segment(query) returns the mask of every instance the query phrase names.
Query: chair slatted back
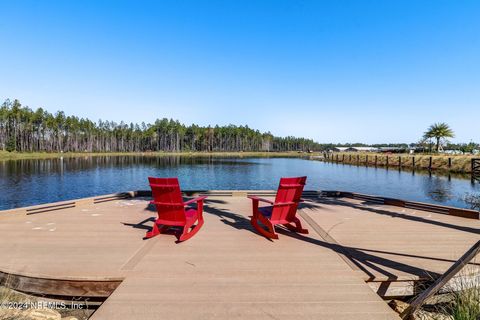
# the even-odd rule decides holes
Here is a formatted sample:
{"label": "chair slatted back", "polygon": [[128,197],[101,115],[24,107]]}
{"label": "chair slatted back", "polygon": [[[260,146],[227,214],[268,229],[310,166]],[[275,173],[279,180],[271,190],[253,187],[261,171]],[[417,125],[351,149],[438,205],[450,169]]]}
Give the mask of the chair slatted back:
{"label": "chair slatted back", "polygon": [[294,204],[288,206],[284,206],[274,207],[272,214],[272,220],[284,220],[291,221],[295,216],[303,191],[306,181],[307,177],[306,176],[302,177],[282,178],[281,177],[275,201],[276,205],[278,203],[293,202]]}
{"label": "chair slatted back", "polygon": [[176,178],[162,178],[148,177],[152,193],[152,197],[156,203],[159,219],[168,221],[181,222],[186,220],[185,215],[184,204],[178,179]]}

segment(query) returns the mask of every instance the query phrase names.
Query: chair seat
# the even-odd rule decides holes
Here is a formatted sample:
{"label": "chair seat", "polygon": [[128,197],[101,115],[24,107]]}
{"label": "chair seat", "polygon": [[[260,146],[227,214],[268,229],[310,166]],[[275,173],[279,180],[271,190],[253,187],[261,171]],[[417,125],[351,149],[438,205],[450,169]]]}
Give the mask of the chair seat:
{"label": "chair seat", "polygon": [[258,209],[261,214],[265,217],[269,219],[270,219],[272,214],[273,206],[265,206],[263,207],[259,207]]}
{"label": "chair seat", "polygon": [[263,207],[259,207],[258,209],[261,214],[271,222],[274,224],[286,224],[292,222],[287,219],[278,219],[272,220],[272,216],[273,206],[265,206]]}

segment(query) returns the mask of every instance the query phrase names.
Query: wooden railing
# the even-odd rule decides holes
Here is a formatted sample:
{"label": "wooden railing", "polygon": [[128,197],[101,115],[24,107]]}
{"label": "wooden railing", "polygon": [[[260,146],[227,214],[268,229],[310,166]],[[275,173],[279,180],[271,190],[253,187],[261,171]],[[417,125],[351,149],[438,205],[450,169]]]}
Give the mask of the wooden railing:
{"label": "wooden railing", "polygon": [[[375,166],[374,167],[379,166],[389,168],[393,168],[395,167],[399,169],[407,167],[413,170],[417,169],[425,169],[430,171],[438,169],[445,170],[452,170],[452,166],[453,158],[451,157],[446,158],[447,162],[442,166],[434,166],[434,156],[428,156],[428,165],[424,165],[420,166],[415,156],[404,156],[380,155],[340,154],[324,153],[323,157],[325,161],[353,165]],[[480,158],[471,158],[471,176],[472,182],[480,181]],[[468,173],[468,169],[465,169],[465,173]]]}
{"label": "wooden railing", "polygon": [[479,181],[480,181],[480,158],[475,158],[471,160],[471,166],[472,178],[472,182]]}
{"label": "wooden railing", "polygon": [[457,261],[442,275],[428,288],[417,297],[413,301],[407,309],[400,315],[402,319],[409,319],[417,309],[423,305],[426,300],[435,294],[453,278],[457,274],[469,263],[473,260],[480,251],[480,241],[478,241]]}
{"label": "wooden railing", "polygon": [[[395,155],[380,155],[348,154],[340,154],[324,153],[323,157],[326,161],[331,162],[342,163],[356,165],[374,166],[392,167],[396,167],[400,168],[404,167],[408,167],[415,169],[419,164],[415,156]],[[428,156],[428,166],[419,167],[418,169],[424,169],[431,170],[435,169],[433,165],[433,156]],[[452,157],[448,157],[446,167],[441,169],[451,170],[452,166]]]}
{"label": "wooden railing", "polygon": [[322,191],[322,196],[333,197],[342,197],[360,200],[375,203],[395,206],[425,211],[443,214],[473,219],[480,219],[480,212],[475,210],[446,206],[420,202],[377,196],[363,194],[354,192],[336,191]]}

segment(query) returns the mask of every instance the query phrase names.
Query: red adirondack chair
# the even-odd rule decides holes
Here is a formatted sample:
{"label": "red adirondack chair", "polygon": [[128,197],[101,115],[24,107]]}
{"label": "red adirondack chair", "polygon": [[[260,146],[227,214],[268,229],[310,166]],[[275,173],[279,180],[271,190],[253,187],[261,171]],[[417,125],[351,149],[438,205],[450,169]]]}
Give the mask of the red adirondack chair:
{"label": "red adirondack chair", "polygon": [[[303,228],[300,221],[296,216],[296,213],[299,202],[301,202],[301,197],[307,177],[296,177],[294,178],[281,178],[276,196],[275,201],[272,201],[254,196],[247,196],[253,201],[253,215],[251,218],[251,222],[253,226],[259,233],[268,238],[278,239],[278,235],[275,231],[275,225],[283,225],[290,230],[299,233],[308,234],[308,230]],[[259,207],[259,202],[265,202],[271,204],[271,206]],[[259,225],[260,221],[268,230]]]}
{"label": "red adirondack chair", "polygon": [[[198,232],[204,223],[203,216],[203,202],[207,197],[203,196],[184,202],[182,196],[178,180],[177,178],[160,178],[148,177],[152,192],[152,196],[154,200],[149,202],[157,207],[158,217],[155,222],[152,230],[146,233],[146,238],[150,238],[168,230],[172,226],[183,227],[183,231],[178,238],[179,241],[184,241],[189,239]],[[189,209],[185,207],[195,202],[198,204],[196,209]],[[197,220],[199,222],[194,226]]]}

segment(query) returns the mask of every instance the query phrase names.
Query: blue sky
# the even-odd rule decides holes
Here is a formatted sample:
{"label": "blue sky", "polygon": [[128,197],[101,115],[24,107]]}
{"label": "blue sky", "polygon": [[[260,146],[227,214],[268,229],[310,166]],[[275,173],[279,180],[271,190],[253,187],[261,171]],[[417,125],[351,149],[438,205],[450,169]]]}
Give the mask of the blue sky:
{"label": "blue sky", "polygon": [[145,122],[164,117],[177,119],[186,124],[241,124],[279,135],[305,136],[321,142],[415,142],[432,122],[447,121],[456,133],[455,141],[480,141],[480,1],[389,1],[346,1],[342,0],[322,1],[241,0],[235,1],[44,1],[0,0],[0,99],[17,98],[31,107],[43,107],[52,112],[61,109],[67,113],[89,118]]}

